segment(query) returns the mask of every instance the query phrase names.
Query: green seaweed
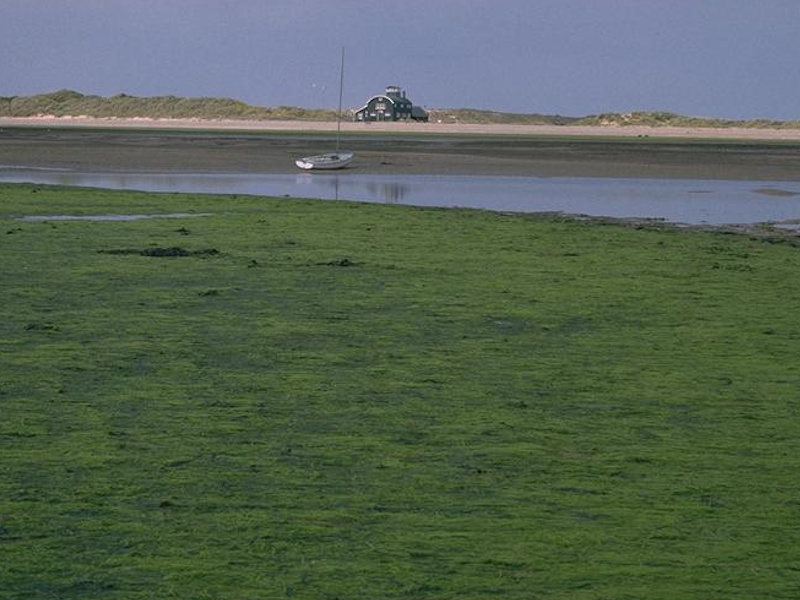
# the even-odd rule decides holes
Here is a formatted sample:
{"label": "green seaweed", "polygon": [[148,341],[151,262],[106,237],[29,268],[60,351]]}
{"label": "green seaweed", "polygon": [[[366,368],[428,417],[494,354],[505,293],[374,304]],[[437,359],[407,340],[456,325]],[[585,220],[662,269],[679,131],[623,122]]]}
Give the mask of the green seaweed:
{"label": "green seaweed", "polygon": [[[742,600],[796,598],[800,558],[798,395],[800,342],[798,247],[752,236],[470,211],[247,197],[139,193],[0,184],[0,354],[0,599],[108,599],[445,598]],[[178,213],[211,213],[201,218],[115,222],[18,220],[26,215]],[[148,248],[216,249],[212,258],[155,259],[139,251]]]}

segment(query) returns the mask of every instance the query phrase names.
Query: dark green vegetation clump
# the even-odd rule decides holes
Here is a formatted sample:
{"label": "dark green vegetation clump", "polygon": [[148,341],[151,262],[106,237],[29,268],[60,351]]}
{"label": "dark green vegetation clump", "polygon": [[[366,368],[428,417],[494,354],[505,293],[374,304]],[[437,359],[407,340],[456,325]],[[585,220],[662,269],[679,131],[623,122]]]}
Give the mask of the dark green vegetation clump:
{"label": "dark green vegetation clump", "polygon": [[[130,255],[168,258],[181,257],[206,257],[218,255],[219,251],[213,248],[208,248],[197,250],[189,250],[176,245],[169,247],[149,247],[140,249],[136,248],[127,248],[103,250],[99,250],[100,253],[116,255]],[[183,231],[177,232],[186,235]]]}
{"label": "dark green vegetation clump", "polygon": [[[739,600],[796,598],[800,576],[800,366],[800,247],[752,237],[463,211],[241,197],[111,192],[9,185],[0,187],[0,311],[0,599],[310,599],[441,598]],[[21,215],[182,213],[194,211],[214,216],[127,222],[19,222]],[[184,248],[189,255],[156,258],[140,253],[145,248]]]}

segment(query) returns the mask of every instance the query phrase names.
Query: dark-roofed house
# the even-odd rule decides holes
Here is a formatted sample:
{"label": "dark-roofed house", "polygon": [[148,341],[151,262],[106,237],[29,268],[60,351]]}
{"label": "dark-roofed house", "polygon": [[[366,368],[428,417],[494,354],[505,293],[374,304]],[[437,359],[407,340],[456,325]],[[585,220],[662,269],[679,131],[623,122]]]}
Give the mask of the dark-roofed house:
{"label": "dark-roofed house", "polygon": [[396,86],[388,86],[384,94],[374,96],[368,100],[365,106],[355,112],[354,119],[357,122],[413,120],[418,121],[428,121],[428,114],[424,109],[414,106],[400,87]]}

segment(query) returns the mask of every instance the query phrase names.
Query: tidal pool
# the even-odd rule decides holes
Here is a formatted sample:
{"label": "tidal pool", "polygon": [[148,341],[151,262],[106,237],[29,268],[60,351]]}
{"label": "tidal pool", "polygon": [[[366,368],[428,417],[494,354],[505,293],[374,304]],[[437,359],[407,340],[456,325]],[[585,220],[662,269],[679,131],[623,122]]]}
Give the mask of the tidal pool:
{"label": "tidal pool", "polygon": [[673,223],[718,225],[792,222],[800,219],[800,182],[782,182],[672,179],[572,178],[461,176],[371,175],[345,172],[312,174],[166,173],[98,173],[40,169],[8,168],[0,166],[0,182],[21,182],[149,191],[227,194],[246,194],[330,200],[346,200],[434,207],[460,207],[523,213],[552,212],[600,217],[658,219]]}

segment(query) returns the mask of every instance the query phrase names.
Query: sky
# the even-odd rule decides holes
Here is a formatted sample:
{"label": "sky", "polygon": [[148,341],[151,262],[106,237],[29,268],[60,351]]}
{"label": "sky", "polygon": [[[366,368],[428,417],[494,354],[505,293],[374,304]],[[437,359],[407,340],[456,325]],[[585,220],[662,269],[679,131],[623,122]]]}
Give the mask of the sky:
{"label": "sky", "polygon": [[30,95],[64,89],[106,96],[117,94],[229,97],[262,106],[336,107],[338,100],[339,70],[342,46],[346,49],[344,105],[356,109],[388,85],[401,85],[415,104],[430,108],[474,108],[499,111],[580,116],[599,113],[660,110],[705,117],[800,119],[800,0],[471,0],[0,0],[0,96]]}

